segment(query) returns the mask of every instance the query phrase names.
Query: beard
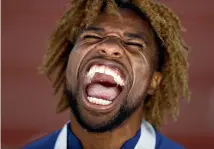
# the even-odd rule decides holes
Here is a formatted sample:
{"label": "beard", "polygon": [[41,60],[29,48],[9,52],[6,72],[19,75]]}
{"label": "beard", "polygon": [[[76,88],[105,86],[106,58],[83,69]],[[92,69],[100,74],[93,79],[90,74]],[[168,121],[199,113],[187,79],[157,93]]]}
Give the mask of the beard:
{"label": "beard", "polygon": [[71,111],[79,124],[80,124],[81,127],[85,129],[89,132],[100,133],[113,130],[113,129],[118,127],[130,117],[136,110],[142,104],[135,104],[135,106],[129,107],[126,99],[124,102],[119,109],[110,120],[106,121],[102,121],[101,123],[97,124],[92,124],[85,119],[86,114],[84,115],[80,107],[81,106],[79,102],[81,97],[80,96],[80,90],[78,90],[74,93],[67,88],[65,88],[64,92],[69,103],[69,104]]}

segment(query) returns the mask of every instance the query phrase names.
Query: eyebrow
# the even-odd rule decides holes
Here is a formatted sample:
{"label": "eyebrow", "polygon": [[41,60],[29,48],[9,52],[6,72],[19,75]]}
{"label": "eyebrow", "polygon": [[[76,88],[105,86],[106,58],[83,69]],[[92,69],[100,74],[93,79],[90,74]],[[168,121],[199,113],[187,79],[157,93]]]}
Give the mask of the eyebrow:
{"label": "eyebrow", "polygon": [[99,27],[94,26],[90,26],[83,31],[91,31],[100,32],[104,32],[104,29]]}
{"label": "eyebrow", "polygon": [[130,33],[126,32],[125,34],[124,32],[124,36],[131,38],[133,38],[137,39],[142,40],[147,43],[146,37],[144,35],[136,33]]}

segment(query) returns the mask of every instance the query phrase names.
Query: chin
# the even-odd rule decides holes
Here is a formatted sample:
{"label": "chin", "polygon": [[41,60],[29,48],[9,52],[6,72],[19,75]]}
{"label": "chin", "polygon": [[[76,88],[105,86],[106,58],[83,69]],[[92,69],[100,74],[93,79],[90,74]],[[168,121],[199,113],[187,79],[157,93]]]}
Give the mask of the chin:
{"label": "chin", "polygon": [[[80,126],[89,132],[100,133],[107,132],[105,131],[110,131],[118,127],[128,119],[134,112],[137,108],[139,104],[134,107],[127,107],[127,103],[124,99],[124,103],[119,106],[113,110],[108,112],[109,113],[103,112],[99,112],[95,110],[91,110],[84,107],[82,102],[83,102],[84,99],[81,99],[85,96],[80,96],[82,95],[78,93],[74,96],[72,96],[71,92],[67,90],[66,91],[67,97],[69,100],[70,107],[72,112],[74,116],[76,121],[80,124]],[[81,92],[80,89],[79,92]]]}

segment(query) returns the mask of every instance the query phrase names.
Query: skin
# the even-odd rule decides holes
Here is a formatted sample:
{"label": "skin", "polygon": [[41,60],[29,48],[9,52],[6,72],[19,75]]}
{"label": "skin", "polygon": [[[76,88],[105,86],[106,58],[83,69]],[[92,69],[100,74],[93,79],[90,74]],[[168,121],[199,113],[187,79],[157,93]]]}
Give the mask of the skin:
{"label": "skin", "polygon": [[[93,24],[80,34],[70,54],[66,74],[67,84],[68,98],[76,107],[84,125],[79,121],[75,112],[71,112],[71,123],[70,125],[73,132],[79,139],[84,149],[110,149],[119,149],[124,143],[126,141],[134,136],[140,127],[143,115],[143,102],[148,94],[152,94],[159,83],[161,79],[161,74],[155,71],[156,65],[156,44],[152,30],[146,21],[132,11],[127,9],[120,10],[120,16],[116,16],[105,14],[100,14]],[[110,64],[118,68],[123,72],[125,80],[125,86],[119,97],[115,99],[115,104],[110,108],[89,105],[85,98],[84,94],[85,76],[89,67],[92,62],[104,64]],[[121,107],[129,111],[129,115],[114,127],[108,126],[109,130],[100,129],[109,124],[120,112]],[[91,128],[95,128],[93,133]]]}

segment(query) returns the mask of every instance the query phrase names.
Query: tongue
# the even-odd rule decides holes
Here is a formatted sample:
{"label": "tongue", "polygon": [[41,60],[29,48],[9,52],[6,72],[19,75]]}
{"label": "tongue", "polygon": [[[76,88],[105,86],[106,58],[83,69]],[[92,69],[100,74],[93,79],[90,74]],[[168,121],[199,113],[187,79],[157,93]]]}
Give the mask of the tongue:
{"label": "tongue", "polygon": [[97,98],[102,99],[108,100],[112,100],[118,95],[120,91],[119,91],[118,87],[107,87],[100,84],[92,84],[88,86],[87,91],[88,96]]}

